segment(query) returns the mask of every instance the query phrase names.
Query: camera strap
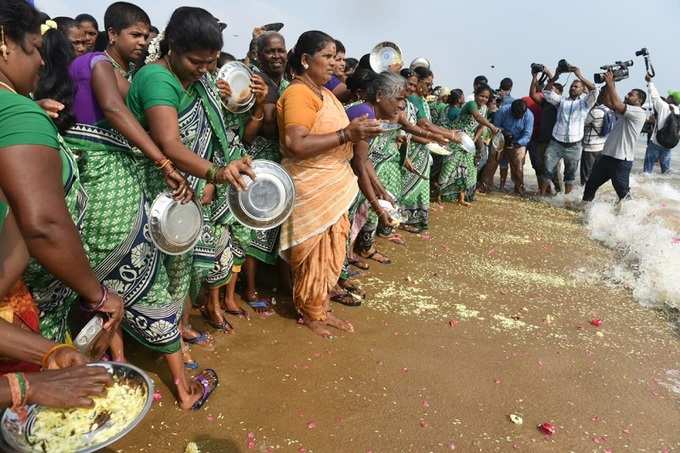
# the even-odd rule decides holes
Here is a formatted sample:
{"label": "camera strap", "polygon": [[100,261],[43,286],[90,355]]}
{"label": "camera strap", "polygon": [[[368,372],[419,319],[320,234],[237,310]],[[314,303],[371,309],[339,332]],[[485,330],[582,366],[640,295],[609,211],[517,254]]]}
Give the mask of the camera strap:
{"label": "camera strap", "polygon": [[651,78],[655,77],[655,70],[652,63],[650,58],[647,54],[644,58],[646,68],[647,76],[648,74]]}

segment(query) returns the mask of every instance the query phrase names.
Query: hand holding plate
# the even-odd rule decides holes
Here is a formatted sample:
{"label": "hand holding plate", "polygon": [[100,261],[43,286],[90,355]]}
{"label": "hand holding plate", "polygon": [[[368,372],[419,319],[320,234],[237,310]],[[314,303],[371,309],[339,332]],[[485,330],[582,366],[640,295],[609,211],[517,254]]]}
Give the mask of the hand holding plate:
{"label": "hand holding plate", "polygon": [[264,104],[268,96],[269,88],[260,75],[254,74],[251,80],[251,90],[255,96],[255,101],[258,106]]}
{"label": "hand holding plate", "polygon": [[245,156],[241,159],[232,161],[226,166],[221,168],[217,175],[216,182],[222,184],[227,183],[233,186],[238,190],[241,191],[246,189],[246,185],[241,177],[241,173],[249,176],[252,180],[256,179],[255,173],[252,171],[251,164],[251,159],[249,156]]}
{"label": "hand holding plate", "polygon": [[78,366],[65,369],[26,374],[30,385],[27,397],[28,403],[37,404],[44,406],[65,408],[72,407],[90,407],[94,404],[90,397],[104,395],[106,387],[112,383],[112,378],[105,368],[98,366]]}
{"label": "hand holding plate", "polygon": [[232,94],[231,89],[231,88],[228,82],[222,79],[218,79],[216,83],[217,87],[219,91],[220,97],[224,103],[228,103],[229,100]]}
{"label": "hand holding plate", "polygon": [[351,121],[349,125],[345,128],[345,132],[350,142],[357,143],[361,141],[365,141],[382,133],[383,131],[378,121],[374,119],[369,119],[367,114],[362,116]]}

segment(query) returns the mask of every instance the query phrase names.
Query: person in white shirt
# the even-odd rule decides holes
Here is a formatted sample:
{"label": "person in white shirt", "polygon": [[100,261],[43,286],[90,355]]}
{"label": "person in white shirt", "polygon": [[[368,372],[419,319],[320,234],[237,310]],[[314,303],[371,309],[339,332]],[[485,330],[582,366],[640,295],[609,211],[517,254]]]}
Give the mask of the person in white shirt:
{"label": "person in white shirt", "polygon": [[473,82],[473,89],[472,93],[465,97],[465,103],[476,100],[475,99],[475,94],[474,94],[477,90],[479,88],[484,85],[488,85],[488,80],[486,76],[482,75],[478,75],[480,76],[476,76]]}
{"label": "person in white shirt", "polygon": [[630,191],[630,173],[633,165],[635,149],[647,116],[643,108],[647,96],[644,90],[638,89],[631,90],[622,102],[616,90],[613,73],[609,71],[605,73],[606,89],[605,104],[617,114],[617,121],[607,138],[601,155],[595,164],[584,190],[583,201],[589,202],[593,200],[599,187],[611,179],[613,185],[620,201],[628,196]]}
{"label": "person in white shirt", "polygon": [[[648,90],[651,100],[652,106],[656,115],[656,121],[646,151],[643,171],[647,174],[651,174],[657,161],[659,162],[662,174],[670,171],[671,157],[671,150],[661,145],[657,139],[658,130],[663,128],[667,120],[672,113],[676,115],[680,114],[680,108],[672,103],[663,100],[648,74],[645,78],[648,83]],[[669,96],[669,101],[676,102],[673,98]]]}
{"label": "person in white shirt", "polygon": [[611,109],[603,104],[606,93],[606,89],[603,88],[600,92],[596,104],[586,118],[584,136],[582,144],[582,151],[580,163],[580,177],[581,185],[584,186],[588,179],[595,161],[599,158],[602,151],[608,134],[605,130],[605,117],[610,116]]}
{"label": "person in white shirt", "polygon": [[543,92],[545,100],[557,108],[557,118],[552,135],[552,139],[546,150],[544,184],[548,187],[555,175],[560,160],[564,159],[564,179],[565,193],[570,193],[574,184],[582,150],[582,141],[584,133],[584,126],[587,115],[595,104],[597,99],[597,91],[595,85],[584,77],[580,69],[576,67],[570,67],[570,71],[578,78],[571,84],[568,97],[564,97],[557,94],[552,90],[552,86],[559,76],[559,72],[552,76]]}

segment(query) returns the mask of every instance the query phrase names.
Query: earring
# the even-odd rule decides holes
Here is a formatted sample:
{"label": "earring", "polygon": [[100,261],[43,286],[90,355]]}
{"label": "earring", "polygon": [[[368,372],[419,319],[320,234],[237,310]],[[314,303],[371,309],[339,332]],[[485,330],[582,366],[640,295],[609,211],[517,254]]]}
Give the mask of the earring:
{"label": "earring", "polygon": [[309,65],[305,63],[303,63],[303,67],[306,71],[309,67]]}
{"label": "earring", "polygon": [[5,39],[4,29],[4,25],[0,25],[0,53],[1,53],[4,60],[7,61],[7,57],[8,51]]}

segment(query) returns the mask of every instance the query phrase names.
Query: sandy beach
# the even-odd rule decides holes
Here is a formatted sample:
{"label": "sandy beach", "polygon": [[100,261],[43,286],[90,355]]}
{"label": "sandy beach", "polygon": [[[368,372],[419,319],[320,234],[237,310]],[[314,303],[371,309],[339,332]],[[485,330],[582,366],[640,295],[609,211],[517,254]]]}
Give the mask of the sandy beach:
{"label": "sandy beach", "polygon": [[[352,321],[357,332],[325,341],[296,324],[287,299],[278,296],[277,315],[267,319],[235,320],[236,335],[218,335],[215,353],[193,348],[193,353],[201,365],[216,368],[221,384],[203,411],[180,412],[169,390],[163,364],[142,351],[131,351],[131,360],[150,371],[163,397],[140,426],[107,452],[183,452],[191,441],[203,452],[333,452],[528,451],[637,451],[654,452],[680,450],[680,393],[680,365],[680,340],[662,312],[641,307],[627,290],[607,282],[603,277],[616,260],[614,252],[589,239],[580,213],[498,193],[480,198],[470,209],[450,205],[432,214],[430,239],[406,234],[408,248],[382,242],[381,247],[394,261],[387,266],[374,263],[361,279],[369,297],[361,308],[333,307],[340,316]],[[553,435],[542,434],[536,426],[548,421],[557,427]],[[197,314],[193,324],[204,327]]]}

